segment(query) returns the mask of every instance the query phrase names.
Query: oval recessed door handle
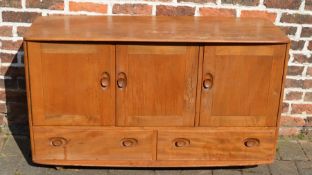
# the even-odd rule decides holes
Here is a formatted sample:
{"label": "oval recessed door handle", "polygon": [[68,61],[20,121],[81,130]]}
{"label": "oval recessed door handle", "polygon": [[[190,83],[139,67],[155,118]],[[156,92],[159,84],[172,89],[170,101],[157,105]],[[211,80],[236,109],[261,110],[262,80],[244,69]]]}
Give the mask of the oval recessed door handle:
{"label": "oval recessed door handle", "polygon": [[190,140],[185,138],[177,138],[173,140],[173,145],[176,147],[185,147],[190,145]]}
{"label": "oval recessed door handle", "polygon": [[118,74],[117,85],[118,88],[122,89],[126,87],[127,85],[127,78],[125,73],[123,72],[122,72]]}
{"label": "oval recessed door handle", "polygon": [[249,148],[251,147],[255,147],[260,145],[260,140],[256,138],[248,138],[244,140],[244,145]]}
{"label": "oval recessed door handle", "polygon": [[104,72],[100,81],[101,87],[103,88],[107,88],[110,84],[110,77],[108,72]]}
{"label": "oval recessed door handle", "polygon": [[68,141],[66,141],[68,140],[62,137],[53,137],[49,139],[50,141],[50,145],[56,147],[60,147],[66,145]]}
{"label": "oval recessed door handle", "polygon": [[137,145],[138,141],[137,139],[133,138],[125,138],[121,140],[121,146],[126,147],[132,147],[136,145]]}
{"label": "oval recessed door handle", "polygon": [[203,86],[204,89],[211,89],[213,85],[213,77],[210,73],[206,73],[208,74],[204,75]]}

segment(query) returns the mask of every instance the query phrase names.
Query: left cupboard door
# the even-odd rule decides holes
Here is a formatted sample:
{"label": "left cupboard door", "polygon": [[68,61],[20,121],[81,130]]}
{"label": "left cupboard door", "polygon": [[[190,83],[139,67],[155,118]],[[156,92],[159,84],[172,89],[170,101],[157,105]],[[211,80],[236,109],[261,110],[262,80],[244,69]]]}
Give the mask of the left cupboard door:
{"label": "left cupboard door", "polygon": [[33,125],[115,125],[115,119],[115,46],[102,44],[62,43],[47,43],[27,42],[27,62],[30,90],[29,94],[31,101],[31,112]]}

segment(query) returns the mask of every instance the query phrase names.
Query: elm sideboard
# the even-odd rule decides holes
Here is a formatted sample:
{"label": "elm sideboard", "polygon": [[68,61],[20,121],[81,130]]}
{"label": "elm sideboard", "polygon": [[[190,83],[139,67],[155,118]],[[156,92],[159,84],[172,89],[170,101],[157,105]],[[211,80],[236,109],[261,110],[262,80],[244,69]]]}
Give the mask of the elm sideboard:
{"label": "elm sideboard", "polygon": [[68,165],[91,166],[160,167],[238,166],[271,163],[274,159],[278,132],[284,81],[288,58],[289,39],[275,26],[269,20],[253,18],[188,17],[91,16],[49,16],[37,18],[24,38],[25,64],[32,156],[34,163],[62,166]]}

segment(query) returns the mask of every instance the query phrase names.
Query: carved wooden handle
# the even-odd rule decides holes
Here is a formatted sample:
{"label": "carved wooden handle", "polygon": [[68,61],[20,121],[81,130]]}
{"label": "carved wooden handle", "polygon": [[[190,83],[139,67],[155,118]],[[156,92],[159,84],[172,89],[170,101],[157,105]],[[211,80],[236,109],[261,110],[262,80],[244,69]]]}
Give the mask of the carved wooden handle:
{"label": "carved wooden handle", "polygon": [[213,77],[210,73],[206,73],[208,74],[204,75],[203,86],[204,89],[211,89],[213,85]]}
{"label": "carved wooden handle", "polygon": [[136,145],[137,145],[138,141],[137,139],[133,138],[125,138],[121,140],[121,146],[126,147],[132,147]]}
{"label": "carved wooden handle", "polygon": [[101,85],[103,88],[107,88],[109,86],[110,82],[110,77],[108,72],[104,72],[100,81]]}
{"label": "carved wooden handle", "polygon": [[248,138],[244,140],[244,145],[247,147],[255,147],[260,145],[260,140],[256,138]]}
{"label": "carved wooden handle", "polygon": [[58,147],[66,145],[68,143],[67,139],[66,139],[62,137],[53,137],[49,139],[50,141],[50,145],[56,147]]}
{"label": "carved wooden handle", "polygon": [[117,85],[118,88],[122,89],[126,87],[127,85],[127,78],[125,73],[123,72],[122,72],[118,74]]}
{"label": "carved wooden handle", "polygon": [[175,147],[185,147],[190,145],[190,140],[185,138],[177,138],[173,140],[173,143]]}

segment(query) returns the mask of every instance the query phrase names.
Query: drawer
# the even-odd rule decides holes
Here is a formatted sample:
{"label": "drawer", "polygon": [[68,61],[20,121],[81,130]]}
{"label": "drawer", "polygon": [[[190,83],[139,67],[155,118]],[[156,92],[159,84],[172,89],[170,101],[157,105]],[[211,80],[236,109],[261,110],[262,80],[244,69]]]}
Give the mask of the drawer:
{"label": "drawer", "polygon": [[81,127],[33,127],[34,139],[34,151],[33,155],[36,160],[110,160],[151,160],[155,159],[156,152],[156,134],[153,130],[123,129],[109,129],[98,127],[93,128]]}
{"label": "drawer", "polygon": [[157,160],[272,160],[274,156],[275,142],[275,128],[234,128],[202,129],[182,129],[171,131],[173,130],[159,130],[158,134],[157,153]]}

